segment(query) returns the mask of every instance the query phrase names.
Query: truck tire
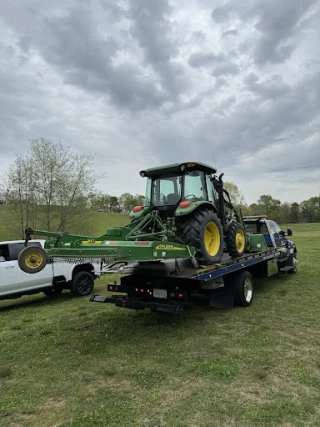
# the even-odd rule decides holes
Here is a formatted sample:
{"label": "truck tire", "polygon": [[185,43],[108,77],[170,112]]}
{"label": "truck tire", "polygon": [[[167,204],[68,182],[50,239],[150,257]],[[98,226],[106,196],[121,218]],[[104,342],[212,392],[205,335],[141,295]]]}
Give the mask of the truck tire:
{"label": "truck tire", "polygon": [[220,221],[215,213],[207,209],[198,209],[191,215],[183,227],[183,235],[182,237],[185,244],[195,247],[196,251],[195,256],[200,264],[205,265],[209,265],[220,262],[223,254],[223,230]]}
{"label": "truck tire", "polygon": [[244,229],[242,225],[235,221],[232,221],[227,230],[226,243],[229,254],[232,258],[240,257],[245,253],[246,247],[246,234]]}
{"label": "truck tire", "polygon": [[297,261],[295,256],[294,255],[292,256],[291,265],[294,266],[292,269],[288,270],[288,274],[296,274],[297,272]]}
{"label": "truck tire", "polygon": [[80,271],[74,275],[71,285],[71,292],[74,297],[88,296],[88,295],[92,293],[94,286],[94,280],[93,276],[90,272],[84,271]]}
{"label": "truck tire", "polygon": [[244,307],[248,307],[252,303],[253,295],[253,279],[251,274],[247,270],[242,270],[234,277],[236,290],[235,297],[235,305]]}

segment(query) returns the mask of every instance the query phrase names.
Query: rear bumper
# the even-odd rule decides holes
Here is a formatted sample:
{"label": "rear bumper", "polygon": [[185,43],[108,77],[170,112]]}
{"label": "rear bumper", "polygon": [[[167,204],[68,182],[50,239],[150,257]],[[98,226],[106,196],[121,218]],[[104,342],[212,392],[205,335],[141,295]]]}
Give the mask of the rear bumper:
{"label": "rear bumper", "polygon": [[144,301],[138,298],[129,298],[125,296],[117,296],[107,297],[99,295],[93,295],[90,299],[91,302],[109,303],[113,304],[118,307],[136,309],[149,309],[152,311],[156,311],[165,313],[176,314],[182,311],[183,307],[177,303],[166,303],[154,301]]}

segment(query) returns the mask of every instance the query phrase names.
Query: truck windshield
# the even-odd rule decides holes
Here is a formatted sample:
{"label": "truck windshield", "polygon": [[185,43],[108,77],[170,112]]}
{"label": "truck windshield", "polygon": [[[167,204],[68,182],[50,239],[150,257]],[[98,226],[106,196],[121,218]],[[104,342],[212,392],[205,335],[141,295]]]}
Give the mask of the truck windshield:
{"label": "truck windshield", "polygon": [[153,180],[148,179],[146,192],[145,205],[149,206],[151,200],[151,204],[155,206],[165,206],[176,205],[181,199],[181,190],[182,176],[163,176]]}

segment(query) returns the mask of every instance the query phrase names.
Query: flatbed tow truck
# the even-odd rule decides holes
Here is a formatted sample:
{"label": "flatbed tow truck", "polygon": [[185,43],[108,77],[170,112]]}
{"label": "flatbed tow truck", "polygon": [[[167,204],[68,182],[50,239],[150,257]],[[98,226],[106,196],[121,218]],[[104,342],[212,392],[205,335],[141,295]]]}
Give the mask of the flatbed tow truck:
{"label": "flatbed tow truck", "polygon": [[[192,294],[205,294],[209,296],[210,307],[231,307],[234,303],[244,306],[250,305],[253,297],[253,275],[271,276],[279,271],[295,272],[297,268],[295,245],[285,238],[285,234],[275,222],[262,217],[243,217],[240,207],[234,205],[223,185],[222,174],[217,178],[215,168],[194,161],[141,170],[139,175],[147,180],[145,201],[143,206],[136,206],[129,215],[131,222],[123,227],[114,227],[107,229],[106,233],[97,237],[70,234],[66,232],[58,233],[27,229],[25,247],[20,253],[18,259],[19,266],[24,272],[33,274],[42,270],[48,262],[68,261],[79,262],[84,258],[103,258],[107,266],[101,273],[123,273],[120,284],[109,284],[108,291],[126,293],[110,297],[95,295],[90,300],[94,302],[112,303],[120,307],[140,309],[147,308],[157,311],[177,313]],[[44,248],[28,245],[32,235],[50,237]],[[288,229],[287,236],[292,234]]]}
{"label": "flatbed tow truck", "polygon": [[123,294],[109,296],[95,295],[91,296],[90,302],[111,303],[118,307],[136,309],[143,309],[148,308],[152,311],[162,312],[175,314],[182,310],[184,305],[192,295],[205,295],[209,297],[209,307],[224,308],[232,308],[234,304],[246,307],[251,304],[253,296],[253,276],[270,276],[278,272],[278,260],[280,253],[276,248],[266,251],[253,254],[247,254],[236,260],[225,254],[222,258],[221,263],[210,267],[196,269],[189,260],[170,260],[157,263],[137,263],[118,266],[111,266],[101,272],[105,274],[119,274],[124,275],[121,279],[120,284],[112,283],[107,286],[108,291]]}
{"label": "flatbed tow truck", "polygon": [[[109,303],[121,308],[142,309],[147,308],[154,311],[176,314],[182,310],[184,306],[193,295],[203,295],[208,297],[210,307],[221,308],[231,308],[235,305],[246,307],[251,304],[254,292],[253,277],[269,277],[280,272],[292,274],[296,273],[298,263],[296,257],[297,251],[294,243],[285,238],[285,234],[276,223],[263,215],[259,216],[244,217],[245,226],[254,234],[263,232],[264,237],[267,244],[267,250],[254,253],[246,253],[242,256],[235,259],[224,253],[220,263],[199,269],[193,264],[192,259],[178,259],[155,262],[115,264],[105,268],[101,273],[108,274],[122,274],[120,284],[112,283],[107,286],[108,291],[118,293],[111,296],[93,295],[89,300],[93,302]],[[287,234],[292,236],[292,231],[288,228]]]}

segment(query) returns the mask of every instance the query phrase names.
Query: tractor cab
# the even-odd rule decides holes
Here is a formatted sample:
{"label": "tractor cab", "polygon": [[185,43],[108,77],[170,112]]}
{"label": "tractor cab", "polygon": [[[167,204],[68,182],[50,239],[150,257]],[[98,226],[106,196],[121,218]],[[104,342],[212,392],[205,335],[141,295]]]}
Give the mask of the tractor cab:
{"label": "tractor cab", "polygon": [[216,169],[202,163],[188,162],[179,164],[175,164],[140,171],[140,176],[147,178],[146,194],[144,206],[136,206],[130,214],[131,222],[131,230],[127,238],[134,239],[158,239],[181,242],[196,249],[196,257],[200,264],[206,265],[220,262],[225,245],[231,256],[236,257],[240,256],[246,251],[247,241],[243,225],[241,210],[232,205],[228,192],[223,188],[222,173],[219,177],[215,177]]}
{"label": "tractor cab", "polygon": [[180,164],[170,165],[159,168],[150,169],[140,172],[140,175],[147,178],[147,184],[145,202],[145,207],[149,207],[161,211],[175,211],[182,203],[182,206],[189,206],[194,202],[201,202],[208,201],[213,204],[215,203],[215,192],[210,177],[217,171],[206,165],[199,163],[186,163]]}

